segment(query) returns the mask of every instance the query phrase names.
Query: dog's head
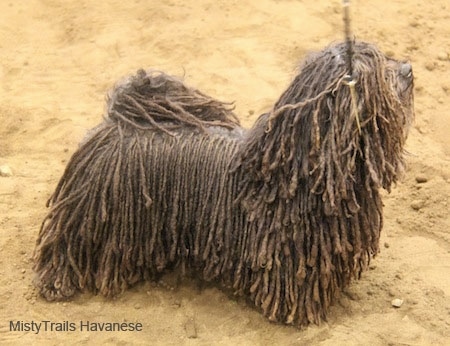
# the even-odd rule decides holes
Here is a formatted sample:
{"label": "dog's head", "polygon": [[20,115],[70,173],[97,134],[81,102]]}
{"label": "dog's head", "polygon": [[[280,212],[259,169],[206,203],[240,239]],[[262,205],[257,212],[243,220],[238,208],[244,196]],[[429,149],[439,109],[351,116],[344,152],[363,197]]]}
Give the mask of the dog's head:
{"label": "dog's head", "polygon": [[319,52],[310,54],[301,66],[297,75],[266,117],[265,132],[259,140],[252,144],[255,152],[263,150],[264,154],[258,166],[263,180],[268,181],[273,178],[277,169],[283,168],[286,172],[280,175],[287,181],[282,185],[293,186],[286,195],[294,195],[299,181],[311,191],[319,194],[329,186],[334,186],[332,193],[337,195],[347,189],[350,181],[355,181],[369,189],[381,187],[390,190],[392,183],[396,182],[403,169],[404,144],[414,115],[413,104],[413,76],[411,64],[388,57],[372,44],[357,41],[352,43],[351,56],[346,42],[331,45]]}
{"label": "dog's head", "polygon": [[[316,99],[320,102],[319,94],[324,92],[324,96],[329,98],[326,103],[322,113],[333,113],[337,115],[337,109],[342,117],[352,116],[352,102],[356,102],[359,118],[363,123],[369,118],[377,116],[389,120],[391,115],[399,119],[401,126],[407,130],[412,122],[414,116],[413,97],[413,73],[411,64],[388,57],[375,46],[365,42],[355,41],[352,45],[350,58],[348,45],[344,42],[331,45],[322,51],[310,54],[306,59],[291,87],[295,87],[290,97],[296,101]],[[353,86],[356,93],[352,95],[350,86]],[[349,66],[353,68],[349,72]]]}

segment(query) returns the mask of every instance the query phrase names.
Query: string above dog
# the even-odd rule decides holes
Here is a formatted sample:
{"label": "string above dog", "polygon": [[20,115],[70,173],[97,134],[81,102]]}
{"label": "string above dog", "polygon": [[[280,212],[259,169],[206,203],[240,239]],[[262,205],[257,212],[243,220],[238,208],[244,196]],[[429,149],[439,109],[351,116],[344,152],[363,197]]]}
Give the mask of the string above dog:
{"label": "string above dog", "polygon": [[344,19],[345,41],[346,39],[347,49],[347,60],[349,75],[350,78],[353,79],[353,67],[352,63],[353,53],[353,46],[352,41],[350,35],[351,35],[350,24],[350,16],[349,12],[350,2],[349,0],[343,0],[343,9],[344,13],[343,15]]}
{"label": "string above dog", "polygon": [[354,79],[353,66],[352,59],[353,61],[353,43],[351,38],[350,21],[350,16],[349,12],[350,2],[349,0],[343,0],[343,10],[345,38],[347,47],[347,56],[348,74],[345,79],[347,84],[350,88],[352,107],[352,113],[355,117],[358,130],[358,133],[361,134],[361,129],[359,116],[357,107],[358,103],[356,91],[355,87],[356,83]]}

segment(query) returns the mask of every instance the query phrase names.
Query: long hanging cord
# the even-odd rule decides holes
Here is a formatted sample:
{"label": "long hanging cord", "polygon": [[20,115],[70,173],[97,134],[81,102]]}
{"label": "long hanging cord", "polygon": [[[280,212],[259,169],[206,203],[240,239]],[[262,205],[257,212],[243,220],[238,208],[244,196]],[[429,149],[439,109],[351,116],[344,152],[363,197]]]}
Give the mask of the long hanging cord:
{"label": "long hanging cord", "polygon": [[358,101],[355,87],[356,83],[354,79],[353,70],[353,65],[352,61],[354,52],[353,51],[353,43],[351,38],[350,21],[350,16],[349,12],[350,2],[349,0],[343,0],[344,19],[345,35],[347,47],[347,57],[348,73],[349,73],[346,77],[346,82],[350,89],[352,106],[352,114],[355,118],[359,134],[361,134],[361,129],[359,116],[357,107]]}

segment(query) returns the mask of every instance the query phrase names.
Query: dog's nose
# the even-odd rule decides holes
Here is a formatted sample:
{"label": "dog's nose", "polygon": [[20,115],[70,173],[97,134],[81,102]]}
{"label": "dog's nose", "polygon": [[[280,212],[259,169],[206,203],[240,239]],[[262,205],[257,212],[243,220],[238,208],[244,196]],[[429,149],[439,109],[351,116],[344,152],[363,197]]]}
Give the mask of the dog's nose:
{"label": "dog's nose", "polygon": [[412,71],[412,67],[411,64],[407,63],[403,63],[400,68],[400,74],[405,77],[407,77],[411,76]]}

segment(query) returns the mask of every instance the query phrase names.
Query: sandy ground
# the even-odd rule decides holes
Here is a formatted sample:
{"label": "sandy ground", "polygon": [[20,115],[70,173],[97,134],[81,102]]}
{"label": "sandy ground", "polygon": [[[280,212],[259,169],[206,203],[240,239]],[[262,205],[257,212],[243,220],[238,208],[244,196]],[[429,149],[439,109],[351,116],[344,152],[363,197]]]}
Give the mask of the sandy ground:
{"label": "sandy ground", "polygon": [[[87,294],[65,303],[49,303],[36,296],[32,283],[31,256],[41,221],[46,212],[45,204],[61,175],[66,163],[87,130],[101,121],[106,92],[118,79],[142,67],[159,69],[184,78],[187,83],[219,99],[236,102],[236,109],[244,125],[250,126],[258,114],[267,110],[288,84],[305,53],[342,38],[341,1],[238,0],[222,1],[198,0],[133,1],[41,0],[12,1],[2,0],[0,7],[0,165],[8,165],[13,175],[0,178],[0,344],[99,344],[212,345],[450,345],[450,222],[449,211],[450,179],[450,3],[446,0],[352,1],[353,28],[357,38],[378,44],[386,53],[412,62],[416,78],[416,119],[408,140],[408,170],[404,179],[385,200],[385,226],[382,238],[382,250],[360,281],[354,283],[333,308],[328,322],[302,330],[270,323],[243,301],[232,299],[213,286],[199,290],[195,282],[186,282],[177,290],[148,283],[138,285],[113,301]],[[10,321],[46,322],[139,322],[144,326],[141,332],[107,332],[67,331],[10,331]],[[400,309],[392,308],[391,301],[396,298],[405,300]]]}

